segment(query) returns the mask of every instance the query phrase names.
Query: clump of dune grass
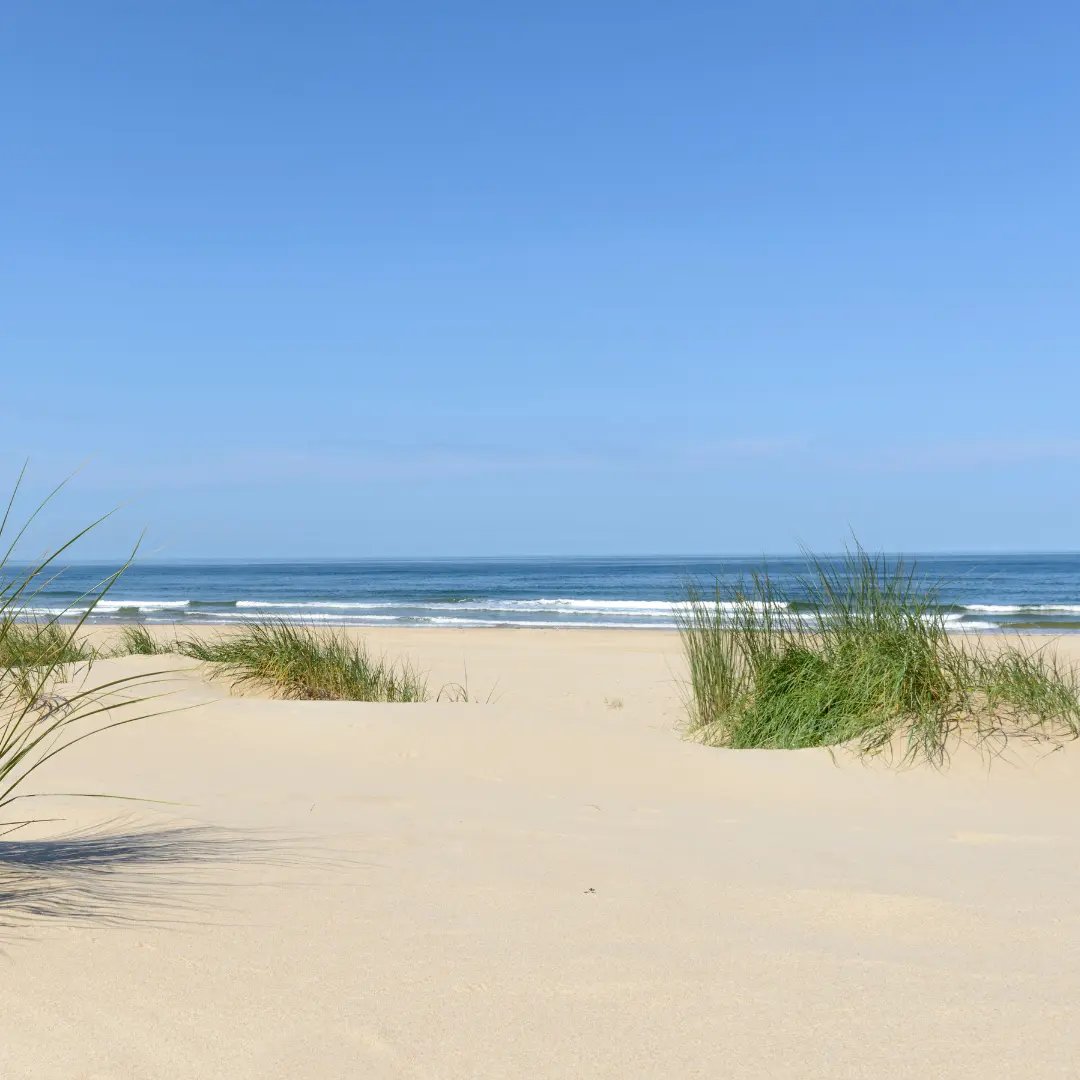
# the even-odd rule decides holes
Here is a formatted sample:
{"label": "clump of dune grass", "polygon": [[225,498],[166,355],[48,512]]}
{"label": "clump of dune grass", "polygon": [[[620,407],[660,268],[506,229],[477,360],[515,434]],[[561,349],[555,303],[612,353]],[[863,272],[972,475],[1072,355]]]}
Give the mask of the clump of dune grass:
{"label": "clump of dune grass", "polygon": [[91,660],[95,652],[86,642],[76,639],[67,628],[55,621],[20,620],[10,615],[0,625],[0,667],[24,669],[52,665],[63,665]]}
{"label": "clump of dune grass", "polygon": [[345,700],[379,702],[419,702],[428,699],[426,679],[409,664],[393,662],[371,654],[363,643],[338,630],[322,629],[280,621],[266,621],[214,639],[188,639],[179,642],[177,648],[184,655],[218,666],[219,672],[235,686],[265,690],[284,698],[307,700]]}
{"label": "clump of dune grass", "polygon": [[229,641],[224,638],[213,639],[202,637],[178,639],[175,644],[175,651],[184,656],[207,663],[220,663],[226,661],[226,647]]}
{"label": "clump of dune grass", "polygon": [[677,614],[689,672],[686,696],[692,734],[711,744],[736,748],[796,748],[850,744],[866,755],[892,749],[900,738],[903,759],[944,763],[951,745],[964,741],[1000,748],[1010,737],[1062,740],[1080,735],[1080,689],[1075,672],[1062,666],[1050,653],[1010,641],[994,642],[950,634],[935,588],[919,582],[914,566],[856,549],[837,565],[810,555],[795,597],[780,593],[766,574],[753,575],[744,587],[728,590],[718,585],[709,596],[693,585]]}
{"label": "clump of dune grass", "polygon": [[0,624],[0,669],[8,686],[16,690],[27,700],[32,700],[38,692],[39,673],[49,671],[52,682],[62,679],[69,673],[69,665],[91,661],[96,653],[84,642],[75,638],[67,628],[53,620],[43,622],[33,619],[22,619],[15,613],[6,613]]}
{"label": "clump of dune grass", "polygon": [[[55,578],[59,558],[99,522],[95,522],[30,565],[15,570],[12,557],[29,528],[64,485],[57,487],[29,514],[20,528],[12,525],[12,515],[25,473],[25,467],[0,518],[0,681],[0,812],[17,800],[34,797],[19,790],[39,768],[71,746],[101,732],[133,722],[147,714],[146,706],[155,696],[140,692],[154,678],[147,673],[107,681],[93,687],[74,679],[72,665],[86,664],[86,671],[98,656],[81,638],[83,624],[98,602],[106,595],[130,561],[103,580],[93,592],[81,598],[68,623],[56,617],[42,621],[34,617],[34,600]],[[28,822],[6,820],[0,824],[0,834]]]}
{"label": "clump of dune grass", "polygon": [[163,655],[176,651],[176,646],[160,640],[151,633],[146,627],[138,625],[130,625],[122,628],[119,639],[114,648],[114,656],[143,655]]}

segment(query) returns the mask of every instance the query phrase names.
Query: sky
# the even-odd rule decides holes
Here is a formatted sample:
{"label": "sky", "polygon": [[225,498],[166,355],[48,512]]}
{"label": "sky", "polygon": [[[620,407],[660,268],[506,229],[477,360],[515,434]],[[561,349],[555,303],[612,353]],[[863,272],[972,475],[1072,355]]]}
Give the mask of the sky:
{"label": "sky", "polygon": [[1080,75],[1080,9],[1070,3],[829,0],[685,3],[589,2],[136,2],[9,0],[0,7],[0,484],[30,459],[27,500],[79,469],[41,523],[57,537],[120,505],[80,548],[85,557],[115,557],[146,528],[143,552],[158,558],[787,552],[802,544],[835,551],[854,533],[866,546],[893,551],[1080,550]]}

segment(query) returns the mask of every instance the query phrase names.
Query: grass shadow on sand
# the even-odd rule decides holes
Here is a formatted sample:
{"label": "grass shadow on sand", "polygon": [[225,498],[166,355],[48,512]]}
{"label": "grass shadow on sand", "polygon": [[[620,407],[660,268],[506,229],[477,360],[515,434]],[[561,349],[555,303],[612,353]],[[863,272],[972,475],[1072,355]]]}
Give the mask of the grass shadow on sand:
{"label": "grass shadow on sand", "polygon": [[[198,825],[117,828],[114,821],[104,825],[47,839],[0,840],[0,941],[16,938],[18,929],[41,919],[69,926],[175,925],[200,923],[199,913],[220,906],[223,889],[241,883],[235,875],[239,869],[257,864],[269,868],[328,863],[324,855],[302,856],[296,841],[265,833]],[[246,875],[242,883],[261,885],[274,883]]]}

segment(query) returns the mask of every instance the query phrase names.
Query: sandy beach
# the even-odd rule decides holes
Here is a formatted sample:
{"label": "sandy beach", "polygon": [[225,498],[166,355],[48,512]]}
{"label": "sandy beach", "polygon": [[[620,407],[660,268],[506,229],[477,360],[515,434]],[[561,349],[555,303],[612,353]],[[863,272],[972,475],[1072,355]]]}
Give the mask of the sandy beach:
{"label": "sandy beach", "polygon": [[962,753],[947,772],[888,769],[820,751],[720,751],[680,739],[678,637],[641,631],[392,631],[365,634],[374,648],[413,655],[437,685],[464,678],[482,703],[379,704],[288,702],[236,696],[178,657],[135,657],[98,663],[93,679],[169,667],[167,707],[184,709],[90,739],[40,770],[34,790],[115,793],[164,801],[158,804],[55,798],[35,804],[34,815],[63,818],[18,833],[0,897],[7,980],[0,1076],[16,1078],[314,1077],[1061,1077],[1073,1075],[1080,1040],[1070,1019],[1080,928],[1073,901],[1080,888],[1080,747],[1049,754],[1023,746],[991,765]]}
{"label": "sandy beach", "polygon": [[0,587],[0,1080],[1080,1080],[1080,463],[1077,265],[1078,4],[820,3],[128,3],[15,1],[0,8],[5,147]]}

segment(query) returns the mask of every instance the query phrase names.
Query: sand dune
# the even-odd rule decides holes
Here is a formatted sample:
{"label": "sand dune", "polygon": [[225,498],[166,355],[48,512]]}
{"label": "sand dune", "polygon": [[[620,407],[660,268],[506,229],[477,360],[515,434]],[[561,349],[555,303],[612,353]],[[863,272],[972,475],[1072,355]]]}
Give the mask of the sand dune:
{"label": "sand dune", "polygon": [[989,768],[974,755],[960,755],[948,772],[890,770],[819,752],[721,752],[679,739],[678,644],[673,634],[581,631],[392,631],[368,633],[375,647],[409,652],[432,673],[432,685],[468,678],[474,697],[497,687],[493,704],[381,705],[285,702],[235,697],[177,658],[133,658],[99,664],[93,677],[169,666],[170,706],[191,708],[90,739],[40,772],[38,790],[112,792],[167,801],[173,806],[52,798],[34,810],[66,819],[12,835],[0,881],[0,928],[8,963],[0,1077],[77,1078],[938,1077],[1062,1077],[1076,1075],[1080,1041],[1071,1017],[1080,940],[1080,829],[1080,746],[1047,755],[1023,746]]}

